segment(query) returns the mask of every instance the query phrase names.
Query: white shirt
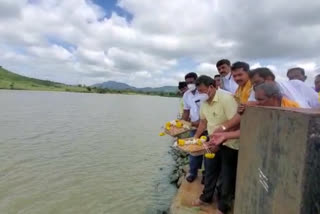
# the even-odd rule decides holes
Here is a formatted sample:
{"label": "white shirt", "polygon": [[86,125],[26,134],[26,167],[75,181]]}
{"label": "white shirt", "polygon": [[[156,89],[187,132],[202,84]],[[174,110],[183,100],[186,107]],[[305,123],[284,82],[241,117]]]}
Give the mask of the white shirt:
{"label": "white shirt", "polygon": [[313,89],[303,82],[299,80],[294,80],[284,81],[278,80],[280,81],[276,81],[277,85],[278,85],[283,96],[284,96],[293,101],[297,102],[300,106],[302,108],[319,108],[320,104],[318,100],[318,93],[313,90]]}
{"label": "white shirt", "polygon": [[193,94],[191,90],[186,91],[183,96],[184,106],[184,110],[189,110],[190,112],[190,118],[191,122],[195,122],[199,120],[200,118],[200,108],[201,104],[205,101],[207,97],[205,94],[200,94],[197,89],[194,94]]}
{"label": "white shirt", "polygon": [[238,87],[238,85],[234,80],[231,74],[231,71],[229,74],[224,77],[221,78],[221,80],[223,83],[222,85],[224,90],[231,92],[232,94],[236,94],[235,93]]}
{"label": "white shirt", "polygon": [[256,101],[255,97],[255,93],[253,89],[252,90],[248,99],[249,102]]}

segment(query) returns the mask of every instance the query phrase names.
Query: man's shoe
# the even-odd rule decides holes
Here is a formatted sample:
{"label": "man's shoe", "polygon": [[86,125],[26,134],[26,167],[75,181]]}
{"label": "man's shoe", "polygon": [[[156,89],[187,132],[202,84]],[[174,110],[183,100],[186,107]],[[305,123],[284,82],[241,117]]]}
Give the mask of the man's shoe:
{"label": "man's shoe", "polygon": [[195,180],[197,176],[195,175],[188,175],[186,178],[186,180],[190,183],[191,183]]}

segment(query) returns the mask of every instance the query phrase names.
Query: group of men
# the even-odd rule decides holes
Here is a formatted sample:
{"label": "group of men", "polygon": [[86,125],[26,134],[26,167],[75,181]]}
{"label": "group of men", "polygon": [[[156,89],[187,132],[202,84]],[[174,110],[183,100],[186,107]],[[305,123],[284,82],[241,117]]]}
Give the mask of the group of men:
{"label": "group of men", "polygon": [[179,89],[183,97],[181,101],[181,118],[190,122],[198,129],[190,135],[197,138],[207,134],[209,138],[208,144],[211,151],[215,153],[215,158],[209,159],[202,156],[195,156],[189,155],[189,162],[190,170],[186,178],[187,182],[192,182],[196,179],[198,172],[202,167],[202,160],[204,163],[205,173],[203,173],[203,178],[204,189],[198,200],[193,203],[196,206],[212,202],[214,198],[217,200],[219,214],[227,213],[230,209],[234,198],[240,133],[240,124],[241,116],[247,106],[252,105],[297,108],[319,108],[320,74],[316,77],[314,89],[303,82],[307,79],[303,68],[295,68],[289,69],[287,75],[289,79],[286,81],[276,80],[274,73],[268,68],[263,67],[250,70],[249,64],[245,62],[236,62],[232,64],[226,59],[221,59],[216,64],[219,75],[214,76],[214,78],[204,75],[198,77],[196,73],[188,73],[185,77],[185,82],[179,82]]}

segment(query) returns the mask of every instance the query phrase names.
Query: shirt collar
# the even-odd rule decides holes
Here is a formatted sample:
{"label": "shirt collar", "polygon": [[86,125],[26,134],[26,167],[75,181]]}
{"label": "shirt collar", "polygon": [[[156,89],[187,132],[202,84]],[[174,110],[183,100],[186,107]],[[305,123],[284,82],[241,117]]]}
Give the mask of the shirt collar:
{"label": "shirt collar", "polygon": [[215,95],[213,99],[210,103],[208,102],[209,105],[213,105],[212,104],[219,101],[219,95],[220,91],[219,93],[217,89]]}
{"label": "shirt collar", "polygon": [[231,78],[231,72],[229,72],[228,75],[227,74],[224,78],[227,80],[230,80]]}

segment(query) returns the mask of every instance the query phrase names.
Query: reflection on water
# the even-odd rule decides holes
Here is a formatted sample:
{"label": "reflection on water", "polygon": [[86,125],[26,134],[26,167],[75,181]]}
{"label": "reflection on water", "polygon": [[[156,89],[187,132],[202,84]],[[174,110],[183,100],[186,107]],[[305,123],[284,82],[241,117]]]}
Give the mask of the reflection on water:
{"label": "reflection on water", "polygon": [[158,137],[158,133],[162,124],[176,116],[178,103],[177,99],[147,96],[106,95],[46,92],[6,91],[0,91],[1,108],[0,115],[0,162],[0,213],[22,213],[27,214],[60,213],[155,213],[168,207],[176,189],[169,184],[168,178],[173,162],[168,152],[171,141],[166,137]]}

